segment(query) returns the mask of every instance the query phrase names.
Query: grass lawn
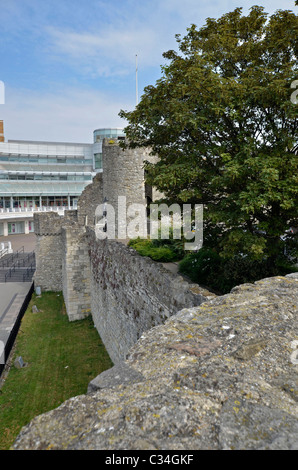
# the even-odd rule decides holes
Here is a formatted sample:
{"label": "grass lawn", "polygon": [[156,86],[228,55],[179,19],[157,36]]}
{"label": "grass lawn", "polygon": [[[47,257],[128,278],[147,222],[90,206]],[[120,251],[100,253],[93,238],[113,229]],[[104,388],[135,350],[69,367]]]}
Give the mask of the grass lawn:
{"label": "grass lawn", "polygon": [[[100,373],[113,365],[97,332],[90,317],[79,321],[69,322],[65,310],[62,293],[47,292],[38,297],[34,294],[22,321],[18,335],[15,343],[12,361],[18,356],[22,356],[23,361],[28,364],[26,368],[18,369],[12,365],[0,391],[0,450],[5,450],[10,448],[22,427],[30,422],[32,418],[57,407],[68,398],[86,393],[89,382]],[[39,310],[38,314],[32,312],[32,305],[36,305]]]}

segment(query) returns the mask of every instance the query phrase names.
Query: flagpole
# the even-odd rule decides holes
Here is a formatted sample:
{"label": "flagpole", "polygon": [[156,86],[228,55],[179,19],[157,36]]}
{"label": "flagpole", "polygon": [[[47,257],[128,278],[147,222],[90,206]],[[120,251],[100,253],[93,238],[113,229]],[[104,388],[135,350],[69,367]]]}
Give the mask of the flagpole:
{"label": "flagpole", "polygon": [[137,58],[137,54],[136,56],[136,105],[138,105],[138,69]]}

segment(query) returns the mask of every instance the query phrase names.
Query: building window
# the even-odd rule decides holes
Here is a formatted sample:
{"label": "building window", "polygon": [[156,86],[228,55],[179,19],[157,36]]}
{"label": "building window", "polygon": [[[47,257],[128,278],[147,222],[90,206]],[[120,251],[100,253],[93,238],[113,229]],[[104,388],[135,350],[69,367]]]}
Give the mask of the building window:
{"label": "building window", "polygon": [[25,233],[25,223],[23,222],[15,222],[11,223],[8,223],[8,232],[9,236],[11,234]]}
{"label": "building window", "polygon": [[94,154],[95,168],[96,169],[102,169],[102,153],[96,153],[98,154]]}

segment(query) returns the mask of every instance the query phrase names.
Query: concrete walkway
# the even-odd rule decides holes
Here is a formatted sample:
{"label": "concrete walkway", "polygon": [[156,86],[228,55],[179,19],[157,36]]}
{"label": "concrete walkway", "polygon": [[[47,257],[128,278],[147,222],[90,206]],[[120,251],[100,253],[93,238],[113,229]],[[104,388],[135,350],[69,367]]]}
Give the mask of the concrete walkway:
{"label": "concrete walkway", "polygon": [[[0,283],[0,374],[2,373],[4,362],[8,359],[5,355],[3,351],[6,350],[6,356],[9,352],[11,347],[12,337],[13,339],[16,331],[13,331],[25,300],[32,286],[32,282],[8,282],[6,283]],[[0,242],[4,242],[11,241],[13,252],[15,252],[23,247],[25,252],[31,252],[35,250],[36,240],[36,235],[32,233],[27,235],[23,234],[19,234],[6,237],[0,237]]]}
{"label": "concrete walkway", "polygon": [[[11,330],[20,311],[20,309],[31,287],[32,282],[25,282],[23,283],[15,282],[9,283],[0,283],[0,341],[4,341],[6,342]],[[14,252],[24,246],[24,252],[30,252],[35,249],[36,241],[36,235],[33,233],[27,235],[21,234],[8,237],[0,237],[0,242],[5,241],[5,242],[10,241]]]}
{"label": "concrete walkway", "polygon": [[0,239],[0,243],[2,242],[6,242],[10,241],[12,245],[12,248],[14,252],[23,247],[24,245],[24,251],[27,252],[31,252],[35,250],[36,242],[36,236],[33,232],[29,234],[17,234],[9,236],[1,236]]}
{"label": "concrete walkway", "polygon": [[22,307],[25,300],[29,292],[33,282],[27,282],[25,283],[0,283],[0,340],[1,344],[0,353],[0,360],[3,364],[3,355],[1,356],[3,349],[7,343]]}

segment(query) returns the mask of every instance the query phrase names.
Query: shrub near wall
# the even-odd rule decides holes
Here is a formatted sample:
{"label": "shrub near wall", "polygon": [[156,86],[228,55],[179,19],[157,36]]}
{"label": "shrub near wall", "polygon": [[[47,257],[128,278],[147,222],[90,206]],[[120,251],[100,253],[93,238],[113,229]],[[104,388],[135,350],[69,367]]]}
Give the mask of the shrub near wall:
{"label": "shrub near wall", "polygon": [[177,257],[176,253],[168,246],[164,245],[156,246],[153,241],[147,240],[137,239],[129,241],[129,246],[135,249],[139,254],[143,256],[147,256],[156,261],[164,262],[168,262],[175,261]]}
{"label": "shrub near wall", "polygon": [[210,248],[203,248],[197,252],[193,252],[186,256],[179,264],[179,272],[188,276],[194,282],[214,290],[218,293],[224,294],[229,292],[234,286],[250,282],[254,282],[263,278],[278,275],[284,275],[296,271],[295,267],[282,264],[277,268],[273,270],[266,260],[257,261],[246,256],[239,255],[226,259],[219,256],[216,252]]}
{"label": "shrub near wall", "polygon": [[181,260],[185,255],[184,244],[184,240],[178,240],[172,238],[170,233],[170,239],[145,239],[137,238],[129,241],[128,245],[134,248],[137,252],[143,256],[147,256],[156,261],[165,262],[171,262]]}

